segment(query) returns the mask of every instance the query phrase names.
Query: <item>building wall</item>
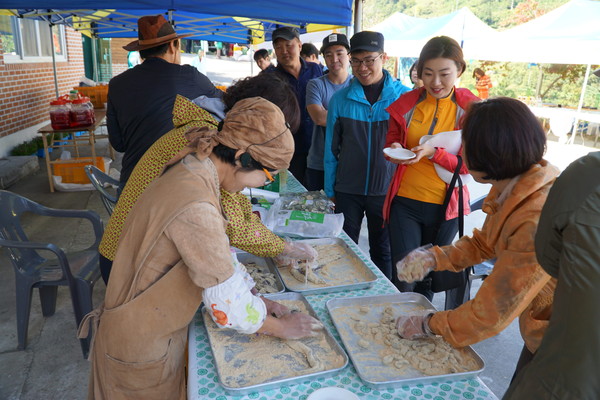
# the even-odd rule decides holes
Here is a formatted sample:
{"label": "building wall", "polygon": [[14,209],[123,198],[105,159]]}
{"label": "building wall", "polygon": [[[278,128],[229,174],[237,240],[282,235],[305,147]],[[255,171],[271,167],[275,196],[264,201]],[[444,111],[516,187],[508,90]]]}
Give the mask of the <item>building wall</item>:
{"label": "building wall", "polygon": [[[17,145],[35,137],[39,128],[49,122],[49,104],[55,97],[54,75],[51,62],[37,63],[4,63],[2,51],[0,51],[0,157],[4,157],[10,154],[10,150]],[[74,87],[79,86],[80,78],[85,75],[83,59],[83,50],[81,34],[70,28],[66,28],[67,52],[67,62],[56,62],[58,86],[60,95],[66,94]],[[127,69],[127,51],[121,48],[136,38],[111,39],[112,76],[116,76]]]}
{"label": "building wall", "polygon": [[111,41],[111,47],[112,69],[112,75],[115,76],[123,72],[128,69],[128,63],[127,61],[128,51],[124,50],[123,47],[124,46],[137,39],[138,38],[112,38]]}
{"label": "building wall", "polygon": [[[3,53],[0,51],[0,140],[16,132],[49,120],[48,108],[50,103],[55,97],[55,91],[52,62],[34,63],[4,63]],[[80,78],[84,76],[83,55],[81,34],[67,27],[66,31],[67,51],[67,62],[57,62],[57,79],[60,94],[68,93],[74,86],[78,86]]]}

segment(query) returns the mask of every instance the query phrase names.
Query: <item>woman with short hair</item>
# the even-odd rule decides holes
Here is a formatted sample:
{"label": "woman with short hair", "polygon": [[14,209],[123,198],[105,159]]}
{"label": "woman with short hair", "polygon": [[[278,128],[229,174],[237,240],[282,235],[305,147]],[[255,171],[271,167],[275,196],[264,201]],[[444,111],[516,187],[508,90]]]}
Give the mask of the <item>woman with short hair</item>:
{"label": "woman with short hair", "polygon": [[546,135],[538,120],[524,103],[510,98],[496,98],[473,104],[466,115],[462,131],[464,159],[475,181],[493,185],[481,208],[487,215],[482,230],[474,229],[472,236],[464,236],[451,245],[414,250],[397,265],[399,278],[406,281],[419,280],[431,271],[460,271],[489,259],[496,258],[494,267],[472,300],[453,310],[433,313],[417,313],[399,318],[397,325],[400,336],[410,339],[431,335],[440,335],[454,347],[461,347],[473,344],[498,334],[518,316],[522,336],[525,344],[514,375],[530,360],[540,344],[549,320],[556,281],[546,274],[537,261],[534,240],[541,211],[549,191],[559,173],[558,169],[543,159],[546,143]]}

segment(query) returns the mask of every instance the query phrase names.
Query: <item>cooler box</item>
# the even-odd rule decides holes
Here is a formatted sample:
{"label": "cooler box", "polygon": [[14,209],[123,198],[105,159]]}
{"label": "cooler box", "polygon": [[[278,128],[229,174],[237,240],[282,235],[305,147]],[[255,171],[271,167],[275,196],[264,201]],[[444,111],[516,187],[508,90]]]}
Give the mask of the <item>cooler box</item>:
{"label": "cooler box", "polygon": [[[62,177],[62,183],[90,184],[91,183],[84,170],[84,166],[87,165],[93,164],[91,157],[83,157],[75,159],[81,161],[61,162],[53,163],[53,175]],[[100,169],[101,171],[106,172],[105,167],[105,162],[103,157],[96,157],[96,167]]]}

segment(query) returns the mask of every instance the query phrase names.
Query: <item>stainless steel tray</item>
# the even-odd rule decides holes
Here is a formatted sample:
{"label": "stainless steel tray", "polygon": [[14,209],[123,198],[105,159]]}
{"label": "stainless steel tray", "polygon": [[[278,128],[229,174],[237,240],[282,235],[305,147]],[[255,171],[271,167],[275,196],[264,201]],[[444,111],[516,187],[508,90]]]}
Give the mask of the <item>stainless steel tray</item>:
{"label": "stainless steel tray", "polygon": [[[476,367],[467,372],[461,372],[439,375],[426,375],[416,369],[408,368],[404,373],[392,366],[384,365],[379,352],[385,349],[385,345],[370,341],[366,349],[357,344],[362,338],[351,327],[355,321],[352,316],[359,316],[361,321],[368,323],[378,323],[384,308],[388,306],[394,307],[395,315],[417,309],[430,309],[435,311],[435,307],[422,295],[414,293],[400,293],[396,294],[348,298],[338,298],[329,300],[326,305],[335,326],[358,374],[367,385],[375,389],[396,388],[409,384],[427,384],[476,377],[484,370],[484,362],[478,354],[470,347],[464,347],[464,354]],[[362,306],[368,306],[368,313],[364,314],[358,310]]]}
{"label": "stainless steel tray", "polygon": [[[239,262],[246,264],[252,262],[256,264],[260,267],[265,268],[274,276],[275,282],[274,286],[275,286],[277,290],[275,293],[281,293],[285,292],[285,287],[278,272],[277,273],[277,268],[273,262],[270,258],[265,258],[241,251],[236,252],[236,256]],[[273,294],[271,293],[265,293],[261,292],[261,294]]]}
{"label": "stainless steel tray", "polygon": [[301,240],[300,242],[312,245],[337,245],[341,247],[346,254],[346,263],[339,263],[333,264],[327,268],[328,277],[318,272],[319,276],[325,280],[326,284],[318,284],[310,282],[306,283],[299,281],[291,275],[286,267],[276,268],[279,275],[287,290],[301,293],[306,295],[313,294],[364,289],[370,288],[374,284],[377,279],[376,275],[358,255],[340,238],[324,238],[320,239],[313,239]]}
{"label": "stainless steel tray", "polygon": [[[252,363],[257,361],[244,359],[240,354],[243,349],[257,334],[249,335],[238,333],[230,329],[219,329],[209,315],[207,309],[203,306],[202,311],[204,324],[212,351],[219,382],[227,393],[234,395],[242,395],[270,389],[277,387],[303,382],[307,380],[319,379],[336,375],[348,365],[348,357],[342,348],[328,330],[324,328],[324,342],[328,348],[322,348],[319,342],[323,342],[322,338],[312,338],[302,339],[301,342],[312,349],[315,355],[324,354],[335,357],[339,366],[327,370],[293,376],[287,376],[277,375],[277,370],[273,372],[265,382],[258,384],[233,386],[224,382],[227,377],[222,375],[223,366],[230,360],[235,360],[242,368],[247,362]],[[311,316],[318,318],[315,312],[303,295],[298,293],[286,292],[286,293],[266,295],[270,300],[277,301],[286,300],[301,301]],[[264,338],[270,341],[269,348],[274,350],[281,343],[282,339],[264,336]],[[226,339],[225,351],[221,354],[215,349],[215,345],[220,339]],[[235,377],[243,380],[239,367]],[[288,359],[275,354],[273,359]],[[219,339],[216,335],[222,335]]]}

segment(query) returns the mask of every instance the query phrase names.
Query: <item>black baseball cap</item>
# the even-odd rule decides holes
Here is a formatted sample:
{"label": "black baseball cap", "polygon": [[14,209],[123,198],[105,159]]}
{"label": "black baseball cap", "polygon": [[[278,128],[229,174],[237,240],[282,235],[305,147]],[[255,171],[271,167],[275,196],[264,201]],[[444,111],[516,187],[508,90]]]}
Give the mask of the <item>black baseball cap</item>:
{"label": "black baseball cap", "polygon": [[299,33],[297,29],[293,27],[286,26],[275,29],[272,34],[272,41],[275,42],[275,40],[280,38],[290,41],[288,40],[292,40],[295,38],[299,38]]}
{"label": "black baseball cap", "polygon": [[381,33],[377,32],[369,31],[362,31],[353,35],[350,41],[350,53],[361,51],[378,52],[384,52],[384,37]]}
{"label": "black baseball cap", "polygon": [[324,38],[322,46],[320,52],[323,54],[328,47],[335,45],[340,45],[344,46],[348,50],[350,50],[350,45],[347,38],[346,34],[336,33],[332,33]]}

